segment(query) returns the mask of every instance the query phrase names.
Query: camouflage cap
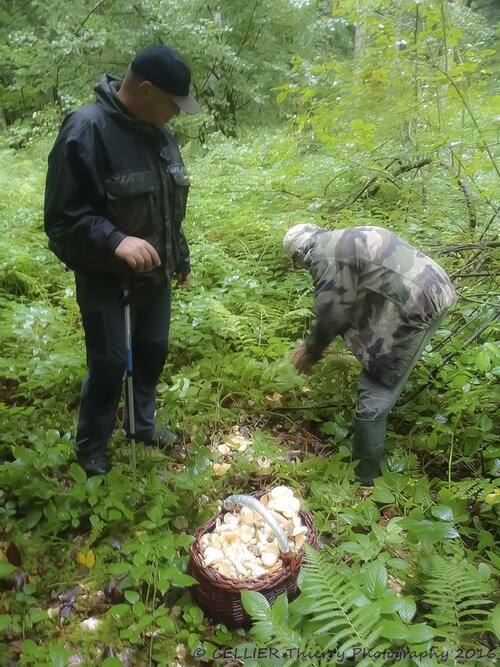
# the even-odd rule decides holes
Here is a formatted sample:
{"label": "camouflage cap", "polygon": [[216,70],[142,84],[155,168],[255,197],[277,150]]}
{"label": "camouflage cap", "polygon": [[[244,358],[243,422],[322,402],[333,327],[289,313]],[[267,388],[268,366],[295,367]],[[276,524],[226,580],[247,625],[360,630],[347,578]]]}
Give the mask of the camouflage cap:
{"label": "camouflage cap", "polygon": [[301,250],[306,246],[312,235],[313,235],[320,231],[324,231],[324,228],[313,224],[305,223],[298,224],[290,228],[283,239],[283,247],[286,254],[292,259],[296,253],[301,253]]}

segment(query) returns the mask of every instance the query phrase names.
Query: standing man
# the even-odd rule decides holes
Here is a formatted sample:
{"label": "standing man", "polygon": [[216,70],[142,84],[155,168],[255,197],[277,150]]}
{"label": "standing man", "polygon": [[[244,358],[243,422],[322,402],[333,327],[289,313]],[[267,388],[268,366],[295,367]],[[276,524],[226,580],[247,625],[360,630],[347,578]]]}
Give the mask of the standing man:
{"label": "standing man", "polygon": [[84,328],[87,359],[87,373],[83,383],[76,440],[77,459],[88,475],[105,474],[110,468],[107,453],[107,444],[114,428],[126,364],[126,350],[123,289],[130,289],[134,370],[134,404],[137,440],[160,447],[174,444],[179,438],[167,428],[158,429],[155,424],[156,386],[167,355],[172,279],[182,288],[187,288],[190,280],[189,251],[182,227],[190,182],[172,131],[164,125],[182,110],[191,114],[199,112],[199,106],[189,92],[192,73],[181,55],[169,47],[161,45],[147,48],[136,55],[123,80],[105,75],[96,87],[96,102],[67,115],[49,157],[45,199],[45,227],[51,250],[75,273],[76,293]]}
{"label": "standing man", "polygon": [[387,416],[400,394],[412,369],[443,320],[447,309],[458,300],[455,291],[445,272],[431,259],[388,230],[370,226],[328,231],[313,224],[299,224],[291,228],[284,237],[283,245],[286,253],[293,261],[295,266],[308,268],[314,281],[316,325],[305,341],[293,351],[294,363],[299,372],[306,372],[320,359],[322,352],[336,335],[342,336],[353,354],[362,363],[363,369],[358,379],[358,395],[353,426],[353,459],[358,461],[356,475],[363,485],[371,485],[380,472],[380,463],[384,450]]}

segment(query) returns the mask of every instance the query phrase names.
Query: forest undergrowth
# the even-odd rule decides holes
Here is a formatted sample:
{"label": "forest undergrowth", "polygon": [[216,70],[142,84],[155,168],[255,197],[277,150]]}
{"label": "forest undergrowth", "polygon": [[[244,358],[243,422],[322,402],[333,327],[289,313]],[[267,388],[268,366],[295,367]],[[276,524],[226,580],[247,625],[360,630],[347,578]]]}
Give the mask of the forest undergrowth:
{"label": "forest undergrowth", "polygon": [[[1,149],[0,240],[0,604],[0,665],[162,665],[289,665],[361,664],[366,665],[491,665],[496,659],[500,631],[498,534],[499,486],[498,422],[500,355],[498,340],[498,250],[494,227],[471,229],[466,202],[458,187],[439,176],[439,165],[412,165],[387,177],[358,163],[342,164],[312,136],[259,129],[236,141],[213,135],[204,147],[191,143],[182,150],[193,181],[185,233],[190,241],[193,273],[189,291],[175,291],[169,357],[158,392],[158,423],[172,425],[183,434],[181,446],[168,453],[138,446],[137,471],[131,470],[130,449],[121,431],[121,411],[110,447],[113,469],[107,476],[88,479],[75,462],[72,445],[84,366],[84,344],[72,277],[47,249],[42,219],[45,160],[53,138],[40,139],[24,150]],[[312,320],[312,283],[306,271],[293,271],[280,246],[289,225],[312,221],[328,228],[366,224],[384,225],[434,257],[454,279],[460,298],[418,364],[390,418],[384,474],[369,491],[354,481],[353,465],[345,463],[359,365],[338,340],[309,377],[296,374],[289,353],[308,331]],[[197,527],[216,512],[219,501],[231,493],[245,493],[282,484],[292,487],[315,518],[323,548],[308,554],[301,576],[301,594],[293,603],[281,598],[271,607],[256,593],[244,601],[255,622],[250,634],[212,625],[189,596],[193,579],[186,573],[189,544]],[[255,650],[276,647],[285,657],[279,659]],[[231,445],[235,436],[249,443],[244,452]]]}

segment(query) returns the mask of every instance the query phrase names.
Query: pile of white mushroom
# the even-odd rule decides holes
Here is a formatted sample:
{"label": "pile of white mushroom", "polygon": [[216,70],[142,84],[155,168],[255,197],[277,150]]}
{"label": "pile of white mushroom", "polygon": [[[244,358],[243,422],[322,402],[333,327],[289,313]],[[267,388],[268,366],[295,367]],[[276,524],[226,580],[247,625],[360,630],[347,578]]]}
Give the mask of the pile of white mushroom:
{"label": "pile of white mushroom", "polygon": [[[204,565],[213,567],[223,576],[237,580],[258,578],[274,573],[282,567],[282,561],[276,535],[259,514],[245,506],[238,511],[224,513],[223,521],[218,517],[213,532],[203,534],[200,539],[200,544]],[[292,552],[296,552],[302,548],[307,536],[307,527],[303,525],[299,515],[300,501],[295,497],[292,489],[284,486],[279,486],[265,494],[259,499],[262,504],[282,527],[289,541]]]}

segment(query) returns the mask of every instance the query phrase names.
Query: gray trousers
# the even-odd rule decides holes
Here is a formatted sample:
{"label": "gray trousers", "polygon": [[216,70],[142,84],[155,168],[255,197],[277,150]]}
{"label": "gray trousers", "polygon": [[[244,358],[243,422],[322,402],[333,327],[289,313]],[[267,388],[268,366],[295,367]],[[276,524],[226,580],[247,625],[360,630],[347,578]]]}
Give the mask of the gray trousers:
{"label": "gray trousers", "polygon": [[445,312],[426,329],[422,331],[421,339],[402,376],[396,386],[388,387],[374,380],[366,371],[362,371],[358,379],[358,397],[353,425],[352,458],[358,462],[355,470],[357,479],[364,485],[373,485],[374,479],[380,475],[380,462],[384,454],[387,416],[403,389],[411,372],[426,346],[445,317]]}
{"label": "gray trousers", "polygon": [[386,418],[402,391],[412,370],[421,356],[423,351],[445,318],[446,313],[442,313],[427,329],[423,330],[421,341],[413,356],[410,360],[404,373],[397,384],[393,387],[388,387],[375,380],[363,369],[358,379],[358,394],[355,415],[356,419],[364,421],[376,421]]}

